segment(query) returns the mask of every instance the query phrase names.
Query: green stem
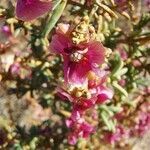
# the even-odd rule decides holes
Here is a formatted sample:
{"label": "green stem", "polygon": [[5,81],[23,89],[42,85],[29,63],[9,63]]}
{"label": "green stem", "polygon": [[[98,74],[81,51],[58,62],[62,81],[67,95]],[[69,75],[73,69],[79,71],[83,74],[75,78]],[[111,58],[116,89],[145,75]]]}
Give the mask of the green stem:
{"label": "green stem", "polygon": [[56,7],[51,16],[48,20],[47,24],[46,25],[41,34],[42,37],[45,38],[46,38],[51,31],[54,27],[57,22],[61,16],[65,7],[67,3],[67,0],[62,0],[58,6]]}

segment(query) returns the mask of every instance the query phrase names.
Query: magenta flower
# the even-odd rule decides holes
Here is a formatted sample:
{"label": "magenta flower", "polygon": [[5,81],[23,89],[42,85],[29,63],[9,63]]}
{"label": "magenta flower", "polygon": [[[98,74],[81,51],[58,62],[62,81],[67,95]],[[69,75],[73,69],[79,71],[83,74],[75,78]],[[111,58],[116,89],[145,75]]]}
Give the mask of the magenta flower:
{"label": "magenta flower", "polygon": [[[137,133],[139,135],[144,135],[148,130],[149,132],[150,126],[150,113],[148,112],[142,112],[140,111],[138,115],[140,115],[138,117],[138,121],[132,131],[133,133]],[[149,107],[147,106],[149,105],[145,106],[145,107]]]}
{"label": "magenta flower", "polygon": [[11,35],[11,31],[9,26],[5,25],[1,27],[0,31],[4,34],[5,34],[5,36],[9,37]]}
{"label": "magenta flower", "polygon": [[[62,88],[58,88],[57,91],[58,91],[58,95],[63,99],[61,100],[66,100],[72,103],[73,105],[73,110],[76,110],[81,112],[85,111],[85,110],[95,106],[97,104],[103,104],[106,100],[111,99],[112,99],[113,95],[113,94],[112,90],[109,89],[102,85],[98,85],[98,86],[94,88],[88,89],[88,91],[86,94],[83,90],[83,92],[81,96],[77,96],[75,92],[74,94],[74,90],[73,92],[69,92]],[[78,89],[76,89],[77,94],[78,93]],[[80,93],[80,90],[79,91]]]}
{"label": "magenta flower", "polygon": [[51,0],[18,0],[17,2],[16,11],[16,15],[18,18],[19,19],[25,21],[29,21],[35,19],[40,16],[44,14],[48,11],[51,10],[52,6],[52,4]]}
{"label": "magenta flower", "polygon": [[73,44],[72,40],[71,39],[70,33],[66,32],[68,31],[66,29],[65,32],[60,29],[59,28],[59,32],[58,29],[56,33],[52,38],[51,45],[50,45],[52,50],[58,54],[62,54],[64,61],[64,73],[65,81],[70,82],[76,83],[80,83],[84,82],[87,75],[89,71],[95,71],[97,68],[98,70],[98,65],[102,64],[104,61],[105,49],[101,43],[97,41],[91,41],[87,43],[81,43],[77,45]]}
{"label": "magenta flower", "polygon": [[11,65],[10,70],[11,74],[14,75],[19,75],[21,67],[22,66],[18,63],[15,63]]}
{"label": "magenta flower", "polygon": [[72,103],[73,105],[73,110],[76,110],[81,112],[89,108],[93,107],[96,103],[97,97],[94,97],[94,96],[90,98],[82,97],[76,97],[75,95],[71,94],[63,89],[61,88],[56,89],[58,90],[58,95],[63,99],[61,100],[66,100]]}
{"label": "magenta flower", "polygon": [[69,144],[73,145],[76,144],[77,140],[80,138],[88,138],[91,133],[94,132],[94,127],[92,126],[88,123],[82,118],[81,119],[81,115],[78,111],[74,111],[69,119],[66,120],[66,124],[69,129],[70,127],[70,134],[69,132],[68,138]]}
{"label": "magenta flower", "polygon": [[103,86],[99,86],[97,90],[98,95],[97,96],[97,101],[96,102],[97,104],[101,104],[105,102],[106,100],[111,99],[112,99],[113,95],[113,94],[112,90]]}
{"label": "magenta flower", "polygon": [[116,126],[116,130],[115,133],[111,133],[111,132],[105,134],[105,140],[110,143],[112,144],[116,142],[121,140],[123,138],[128,138],[130,136],[130,132],[129,131],[124,129],[122,126],[118,126],[117,128]]}

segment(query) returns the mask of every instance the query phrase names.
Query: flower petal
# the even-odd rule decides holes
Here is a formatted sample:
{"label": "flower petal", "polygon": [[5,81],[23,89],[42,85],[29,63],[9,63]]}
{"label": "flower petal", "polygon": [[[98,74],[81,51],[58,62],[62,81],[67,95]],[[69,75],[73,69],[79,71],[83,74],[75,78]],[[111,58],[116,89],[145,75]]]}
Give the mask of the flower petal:
{"label": "flower petal", "polygon": [[25,21],[29,21],[35,19],[40,16],[44,14],[52,8],[52,2],[50,1],[34,0],[18,0],[17,2],[16,11],[16,15],[18,18],[19,19]]}
{"label": "flower petal", "polygon": [[100,104],[103,103],[108,99],[112,99],[113,95],[113,94],[112,90],[109,89],[104,87],[100,87],[98,90],[99,92],[97,93],[99,93],[97,97],[98,97],[97,102],[95,102]]}
{"label": "flower petal", "polygon": [[89,99],[85,98],[81,98],[78,100],[79,101],[75,103],[73,109],[77,111],[81,111],[81,112],[85,110],[94,106],[97,100],[97,97],[93,97]]}
{"label": "flower petal", "polygon": [[55,34],[52,38],[51,44],[50,45],[50,49],[54,52],[60,54],[64,54],[65,53],[64,50],[71,46],[71,41],[68,37],[63,34],[62,34],[58,33],[60,34]]}
{"label": "flower petal", "polygon": [[71,102],[73,102],[73,98],[68,92],[63,89],[58,87],[56,90],[57,91],[57,95],[63,100],[67,100]]}
{"label": "flower petal", "polygon": [[94,42],[89,43],[87,55],[88,60],[93,64],[98,64],[98,65],[103,63],[104,62],[105,54],[105,48],[104,47],[100,42],[96,41]]}
{"label": "flower petal", "polygon": [[88,61],[84,61],[84,60],[77,63],[78,62],[73,62],[69,60],[69,56],[64,56],[64,72],[65,80],[68,82],[77,83],[81,83],[85,82],[87,73],[91,70],[91,65]]}

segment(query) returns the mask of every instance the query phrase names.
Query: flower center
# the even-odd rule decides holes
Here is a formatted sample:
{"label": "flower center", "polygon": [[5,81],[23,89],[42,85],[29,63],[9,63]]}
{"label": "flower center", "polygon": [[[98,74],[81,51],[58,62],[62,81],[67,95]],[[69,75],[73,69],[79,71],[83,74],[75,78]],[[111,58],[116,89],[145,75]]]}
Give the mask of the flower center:
{"label": "flower center", "polygon": [[84,56],[85,52],[86,54],[88,50],[87,48],[83,50],[74,51],[76,52],[71,53],[70,58],[70,60],[74,62],[78,62],[84,58],[86,58]]}
{"label": "flower center", "polygon": [[78,62],[84,57],[83,54],[82,54],[78,52],[75,52],[70,55],[70,60],[74,62]]}

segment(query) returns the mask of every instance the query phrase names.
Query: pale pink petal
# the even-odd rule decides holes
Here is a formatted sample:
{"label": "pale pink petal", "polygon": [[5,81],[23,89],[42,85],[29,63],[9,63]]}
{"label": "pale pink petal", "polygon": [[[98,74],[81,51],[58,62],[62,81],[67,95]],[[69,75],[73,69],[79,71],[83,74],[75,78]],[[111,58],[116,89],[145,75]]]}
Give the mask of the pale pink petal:
{"label": "pale pink petal", "polygon": [[60,23],[57,25],[56,32],[58,35],[59,33],[62,34],[66,34],[68,31],[70,26],[71,25],[67,24]]}
{"label": "pale pink petal", "polygon": [[71,119],[67,119],[65,122],[67,127],[70,128],[72,126],[73,122]]}
{"label": "pale pink petal", "polygon": [[78,137],[72,133],[70,133],[68,137],[68,141],[70,145],[75,145],[77,142]]}
{"label": "pale pink petal", "polygon": [[73,101],[73,97],[66,91],[63,89],[58,87],[56,90],[57,91],[57,95],[63,100],[67,100],[71,102]]}

